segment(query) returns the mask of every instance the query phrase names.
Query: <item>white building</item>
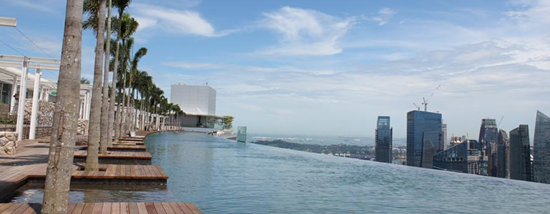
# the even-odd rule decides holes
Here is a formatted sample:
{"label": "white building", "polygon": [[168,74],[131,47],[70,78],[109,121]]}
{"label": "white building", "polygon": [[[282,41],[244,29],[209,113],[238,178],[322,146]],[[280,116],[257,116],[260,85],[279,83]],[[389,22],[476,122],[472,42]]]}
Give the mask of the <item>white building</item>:
{"label": "white building", "polygon": [[183,83],[171,85],[171,102],[179,105],[179,106],[186,114],[193,115],[216,115],[216,90],[209,86],[205,85],[204,86],[198,85],[187,85]]}
{"label": "white building", "polygon": [[184,127],[190,127],[186,130],[195,131],[208,132],[213,131],[215,121],[221,117],[216,116],[216,90],[207,85],[187,85],[183,83],[171,85],[170,99],[171,103],[178,104],[182,111],[186,112],[186,116],[180,121],[180,125]]}

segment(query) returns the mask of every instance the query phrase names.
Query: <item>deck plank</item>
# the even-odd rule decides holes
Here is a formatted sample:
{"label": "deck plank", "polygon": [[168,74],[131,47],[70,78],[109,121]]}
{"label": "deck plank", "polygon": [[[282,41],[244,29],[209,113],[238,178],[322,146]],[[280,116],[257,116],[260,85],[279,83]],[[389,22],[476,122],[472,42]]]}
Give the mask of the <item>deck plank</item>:
{"label": "deck plank", "polygon": [[26,209],[30,208],[29,204],[23,204],[18,208],[16,209],[11,213],[15,214],[19,214],[23,213]]}
{"label": "deck plank", "polygon": [[95,214],[101,214],[103,206],[103,203],[94,203],[94,207],[92,213]]}
{"label": "deck plank", "polygon": [[69,206],[67,210],[69,211],[66,213],[72,213],[75,208],[77,204],[73,203],[72,203],[70,204],[69,205]]}
{"label": "deck plank", "polygon": [[83,214],[87,214],[92,213],[92,212],[94,205],[93,203],[86,203],[82,212]]}
{"label": "deck plank", "polygon": [[185,203],[189,208],[190,210],[191,208],[191,212],[192,210],[194,214],[202,214],[202,212],[192,203]]}
{"label": "deck plank", "polygon": [[146,208],[149,214],[159,214],[156,211],[156,209],[153,203],[145,203]]}
{"label": "deck plank", "polygon": [[175,214],[175,212],[172,207],[171,207],[169,203],[161,203],[161,205],[162,205],[164,209],[167,214]]}
{"label": "deck plank", "polygon": [[132,214],[139,214],[138,212],[138,208],[136,203],[130,203],[129,206],[129,213]]}
{"label": "deck plank", "polygon": [[111,206],[111,213],[114,214],[120,214],[120,203],[112,203]]}
{"label": "deck plank", "polygon": [[123,214],[129,214],[129,212],[128,203],[124,202],[120,204],[120,213]]}
{"label": "deck plank", "polygon": [[[125,202],[119,203],[113,203],[108,202],[104,203],[70,203],[68,209],[67,213],[78,214],[87,214],[91,213],[98,214],[118,214],[122,213],[129,214],[202,214],[200,210],[198,210],[194,204],[188,203],[159,202],[151,203],[129,203]],[[41,204],[33,203],[7,203],[3,204],[0,204],[0,213],[5,214],[27,214],[40,213]]]}
{"label": "deck plank", "polygon": [[101,213],[103,214],[107,214],[111,213],[111,203],[107,203],[109,202],[105,203],[104,202],[103,207]]}
{"label": "deck plank", "polygon": [[139,214],[148,214],[147,209],[145,205],[145,203],[137,203],[138,211]]}
{"label": "deck plank", "polygon": [[81,214],[83,212],[85,205],[84,203],[77,203],[74,210],[73,210],[72,214]]}
{"label": "deck plank", "polygon": [[193,214],[193,211],[184,203],[178,203],[178,205],[182,210],[185,214]]}
{"label": "deck plank", "polygon": [[157,214],[167,214],[164,209],[161,203],[154,203],[154,206],[157,212]]}

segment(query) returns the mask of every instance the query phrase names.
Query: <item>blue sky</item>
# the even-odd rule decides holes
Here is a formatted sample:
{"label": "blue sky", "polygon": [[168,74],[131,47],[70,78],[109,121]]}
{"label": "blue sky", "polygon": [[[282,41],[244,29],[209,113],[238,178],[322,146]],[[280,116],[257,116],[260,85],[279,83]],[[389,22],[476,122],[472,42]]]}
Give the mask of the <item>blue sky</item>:
{"label": "blue sky", "polygon": [[[476,139],[482,118],[504,118],[500,127],[508,131],[521,124],[529,124],[532,132],[537,109],[549,114],[550,73],[550,2],[541,0],[480,1],[283,1],[134,0],[128,11],[141,23],[135,36],[137,48],[148,47],[148,55],[142,59],[140,69],[148,71],[169,97],[169,85],[184,82],[190,84],[208,84],[218,90],[217,114],[236,116],[235,125],[247,125],[250,132],[280,134],[373,136],[377,115],[391,115],[395,138],[406,136],[406,112],[415,109],[413,103],[420,104],[423,97],[431,97],[427,110],[441,112],[449,128],[449,135],[466,135]],[[54,57],[59,57],[63,31],[65,2],[61,0],[0,0],[0,16],[18,18],[18,28]],[[0,39],[26,55],[46,56],[12,28],[0,28]],[[91,80],[93,65],[93,52],[95,41],[91,32],[84,31],[82,75]],[[0,54],[17,54],[1,43]],[[55,72],[46,72],[45,78],[57,79]]]}

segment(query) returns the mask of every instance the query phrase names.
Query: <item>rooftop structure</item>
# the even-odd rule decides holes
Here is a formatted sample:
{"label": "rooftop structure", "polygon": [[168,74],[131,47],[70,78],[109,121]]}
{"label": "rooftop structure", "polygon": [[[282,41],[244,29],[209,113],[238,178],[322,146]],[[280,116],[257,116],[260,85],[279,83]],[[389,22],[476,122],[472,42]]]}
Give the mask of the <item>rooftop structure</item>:
{"label": "rooftop structure", "polygon": [[442,115],[438,113],[414,110],[407,113],[407,165],[420,167],[431,168],[433,167],[432,161],[435,154],[444,150],[444,144],[442,128]]}
{"label": "rooftop structure", "polygon": [[216,115],[216,90],[207,85],[187,85],[183,83],[171,85],[171,102],[177,104],[185,114],[180,121],[180,126],[185,128],[183,129],[187,131],[206,132],[210,132],[214,131],[216,123],[220,123],[220,117]]}
{"label": "rooftop structure", "polygon": [[481,152],[482,148],[481,144],[475,140],[466,140],[452,147],[447,150],[437,153],[433,158],[433,167],[436,169],[465,173],[474,174],[479,174],[479,169]]}
{"label": "rooftop structure", "polygon": [[376,138],[375,141],[376,142],[375,149],[375,161],[381,162],[392,163],[392,129],[390,125],[390,116],[379,116],[377,122],[377,127],[375,131]]}
{"label": "rooftop structure", "polygon": [[546,115],[539,111],[537,111],[534,138],[534,159],[533,163],[534,181],[542,183],[550,183],[550,118]]}
{"label": "rooftop structure", "polygon": [[479,135],[479,141],[482,145],[484,149],[483,150],[483,155],[484,161],[487,161],[486,174],[490,176],[496,176],[497,172],[496,164],[497,160],[496,159],[497,155],[496,153],[497,149],[497,145],[499,130],[498,132],[497,124],[495,119],[482,119]]}
{"label": "rooftop structure", "polygon": [[531,181],[533,180],[530,153],[529,134],[528,125],[520,125],[519,127],[514,129],[510,131],[509,162],[510,178],[518,180]]}
{"label": "rooftop structure", "polygon": [[171,85],[171,94],[170,98],[172,103],[178,104],[181,109],[188,115],[199,115],[203,116],[212,115],[216,115],[216,90],[211,87],[207,85],[187,85],[183,83]]}

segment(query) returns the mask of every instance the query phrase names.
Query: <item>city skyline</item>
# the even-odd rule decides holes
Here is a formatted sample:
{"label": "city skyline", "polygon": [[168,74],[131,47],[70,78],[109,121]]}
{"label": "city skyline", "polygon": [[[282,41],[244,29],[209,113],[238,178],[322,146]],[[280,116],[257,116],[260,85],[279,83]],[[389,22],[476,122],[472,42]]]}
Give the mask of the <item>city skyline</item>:
{"label": "city skyline", "polygon": [[[406,138],[406,112],[415,109],[413,102],[420,106],[423,97],[430,99],[427,110],[443,114],[443,122],[448,125],[448,137],[467,135],[473,140],[479,133],[478,122],[484,118],[503,119],[500,128],[508,131],[522,123],[535,128],[536,110],[549,114],[550,107],[542,97],[550,96],[550,89],[546,81],[550,76],[548,33],[550,5],[547,1],[500,1],[424,2],[414,5],[385,2],[342,2],[288,1],[268,2],[242,1],[236,2],[191,0],[154,2],[150,0],[135,0],[129,10],[140,23],[136,37],[136,46],[148,46],[150,54],[141,61],[143,68],[155,76],[154,80],[169,97],[170,85],[182,82],[193,84],[208,84],[218,91],[217,114],[235,116],[235,126],[246,125],[250,133],[290,134],[374,137],[375,122],[378,115],[392,116],[394,138]],[[0,0],[0,15],[18,19],[18,28],[30,37],[52,57],[60,57],[64,4],[59,0],[47,0],[36,2],[25,0]],[[48,57],[12,29],[1,28],[0,39],[26,55]],[[84,31],[83,76],[91,80],[92,72],[94,39],[91,31]],[[1,54],[19,54],[0,43]],[[54,81],[57,77],[56,73],[47,71],[43,77]]]}

